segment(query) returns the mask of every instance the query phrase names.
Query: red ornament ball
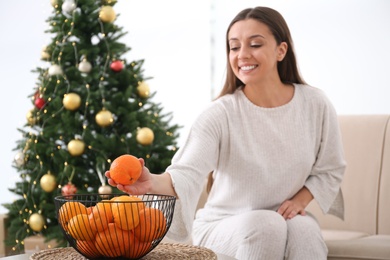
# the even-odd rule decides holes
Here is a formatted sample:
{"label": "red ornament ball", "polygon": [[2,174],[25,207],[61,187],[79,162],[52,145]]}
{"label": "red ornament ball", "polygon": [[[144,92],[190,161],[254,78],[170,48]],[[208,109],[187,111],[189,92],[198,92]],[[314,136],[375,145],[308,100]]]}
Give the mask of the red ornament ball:
{"label": "red ornament ball", "polygon": [[118,60],[114,61],[113,61],[110,66],[111,70],[115,72],[120,72],[123,68],[124,66],[122,61]]}
{"label": "red ornament ball", "polygon": [[64,196],[66,196],[73,195],[77,193],[77,187],[71,183],[67,183],[69,184],[64,185],[61,190],[61,194]]}
{"label": "red ornament ball", "polygon": [[34,97],[33,100],[35,100],[40,97],[40,93],[38,90],[34,93]]}
{"label": "red ornament ball", "polygon": [[42,109],[45,105],[46,103],[44,99],[40,97],[36,98],[34,102],[35,106],[39,109]]}

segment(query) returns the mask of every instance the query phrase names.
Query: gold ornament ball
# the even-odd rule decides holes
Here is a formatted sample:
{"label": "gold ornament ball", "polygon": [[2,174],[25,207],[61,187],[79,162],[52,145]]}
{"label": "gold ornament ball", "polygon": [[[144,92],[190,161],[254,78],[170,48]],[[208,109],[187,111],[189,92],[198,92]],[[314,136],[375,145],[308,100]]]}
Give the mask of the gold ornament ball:
{"label": "gold ornament ball", "polygon": [[81,104],[81,99],[79,95],[75,93],[67,93],[69,94],[65,94],[63,100],[63,104],[66,109],[69,110],[73,111],[79,108]]}
{"label": "gold ornament ball", "polygon": [[147,127],[142,127],[144,128],[140,128],[137,132],[137,134],[136,138],[137,142],[141,144],[142,145],[149,145],[153,142],[154,138],[154,134],[152,130],[151,129]]}
{"label": "gold ornament ball", "polygon": [[50,55],[47,51],[47,49],[48,48],[44,47],[41,52],[41,59],[44,60],[49,60],[51,56]]}
{"label": "gold ornament ball", "polygon": [[58,0],[50,0],[52,6],[55,7],[56,7],[57,4],[58,6]]}
{"label": "gold ornament ball", "polygon": [[67,146],[68,148],[68,152],[73,156],[79,156],[84,153],[85,147],[85,143],[83,141],[76,139],[74,139],[69,142]]}
{"label": "gold ornament ball", "polygon": [[145,82],[142,82],[138,85],[137,89],[138,95],[142,98],[148,98],[150,94],[150,89],[149,85]]}
{"label": "gold ornament ball", "polygon": [[95,119],[96,122],[99,126],[104,127],[110,126],[113,122],[114,121],[112,113],[109,111],[104,109],[102,110],[96,114]]}
{"label": "gold ornament ball", "polygon": [[99,13],[99,17],[101,21],[105,22],[109,22],[109,23],[113,22],[116,18],[116,14],[112,6],[106,5],[107,6],[102,6],[100,11]]}
{"label": "gold ornament ball", "polygon": [[30,109],[26,115],[27,121],[29,125],[34,125],[36,123],[36,119],[33,114],[34,110],[35,109],[31,109],[31,111]]}
{"label": "gold ornament ball", "polygon": [[42,215],[38,213],[33,213],[29,218],[28,222],[31,229],[37,232],[40,232],[43,228],[45,224],[45,221]]}
{"label": "gold ornament ball", "polygon": [[43,190],[47,192],[51,192],[55,190],[57,186],[57,184],[55,176],[50,173],[46,173],[48,174],[43,175],[40,180],[40,185]]}

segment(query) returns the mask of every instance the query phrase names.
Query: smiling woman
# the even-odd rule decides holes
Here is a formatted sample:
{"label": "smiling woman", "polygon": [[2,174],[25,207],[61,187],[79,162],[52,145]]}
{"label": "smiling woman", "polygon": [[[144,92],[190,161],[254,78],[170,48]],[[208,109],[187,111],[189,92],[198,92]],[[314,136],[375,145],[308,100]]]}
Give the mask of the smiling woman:
{"label": "smiling woman", "polygon": [[[390,105],[387,101],[390,91],[387,87],[387,62],[390,58],[390,52],[382,52],[377,55],[372,54],[373,45],[390,46],[390,17],[387,12],[390,8],[390,2],[385,0],[363,0],[357,1],[353,0],[339,1],[335,0],[323,1],[297,0],[293,1],[277,0],[264,0],[260,4],[274,8],[282,13],[289,24],[290,29],[294,37],[294,44],[299,60],[300,70],[304,76],[305,81],[324,90],[333,101],[338,112],[342,114],[362,114],[385,113],[390,111]],[[212,92],[215,97],[222,87],[221,81],[226,72],[225,64],[226,60],[224,49],[225,29],[236,10],[259,5],[257,0],[248,0],[229,2],[229,6],[222,0],[213,0],[213,13],[212,35],[214,40],[212,47],[214,75],[212,77]]]}

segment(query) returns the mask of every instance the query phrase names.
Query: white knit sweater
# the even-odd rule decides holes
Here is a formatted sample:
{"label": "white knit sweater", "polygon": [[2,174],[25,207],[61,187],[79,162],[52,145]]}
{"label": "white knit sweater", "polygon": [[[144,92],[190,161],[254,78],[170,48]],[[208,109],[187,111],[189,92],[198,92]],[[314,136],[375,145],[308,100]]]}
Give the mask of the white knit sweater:
{"label": "white knit sweater", "polygon": [[332,105],[322,91],[311,86],[295,84],[294,96],[290,102],[280,107],[270,108],[259,107],[250,102],[241,89],[212,102],[208,108],[199,116],[193,125],[186,141],[175,155],[170,166],[166,170],[171,175],[178,198],[172,225],[167,236],[176,240],[185,240],[190,236],[193,223],[196,205],[208,173],[214,171],[214,183],[205,207],[198,211],[196,218],[206,221],[214,221],[229,216],[256,209],[277,210],[283,201],[290,198],[304,186],[309,189],[325,214],[330,213],[342,218],[344,210],[340,186],[345,168],[344,156],[336,113]]}

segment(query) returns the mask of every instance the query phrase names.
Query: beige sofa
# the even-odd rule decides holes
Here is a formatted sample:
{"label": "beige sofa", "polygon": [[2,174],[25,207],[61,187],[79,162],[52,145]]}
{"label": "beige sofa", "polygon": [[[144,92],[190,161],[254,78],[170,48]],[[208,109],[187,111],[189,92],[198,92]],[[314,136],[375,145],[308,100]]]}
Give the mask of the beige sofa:
{"label": "beige sofa", "polygon": [[[330,215],[323,215],[315,201],[306,208],[315,215],[318,219],[329,250],[328,260],[355,260],[372,259],[379,260],[390,259],[390,115],[340,115],[339,119],[347,165],[345,176],[342,186],[345,202],[345,217],[344,221]],[[205,190],[201,196],[198,207],[202,207],[207,199],[207,194]]]}
{"label": "beige sofa", "polygon": [[339,117],[340,125],[347,164],[347,168],[342,186],[345,202],[345,217],[344,221],[329,215],[323,215],[315,202],[311,203],[307,210],[315,214],[323,230],[323,234],[329,249],[328,259],[335,260],[366,259],[390,259],[390,115],[344,115]]}

